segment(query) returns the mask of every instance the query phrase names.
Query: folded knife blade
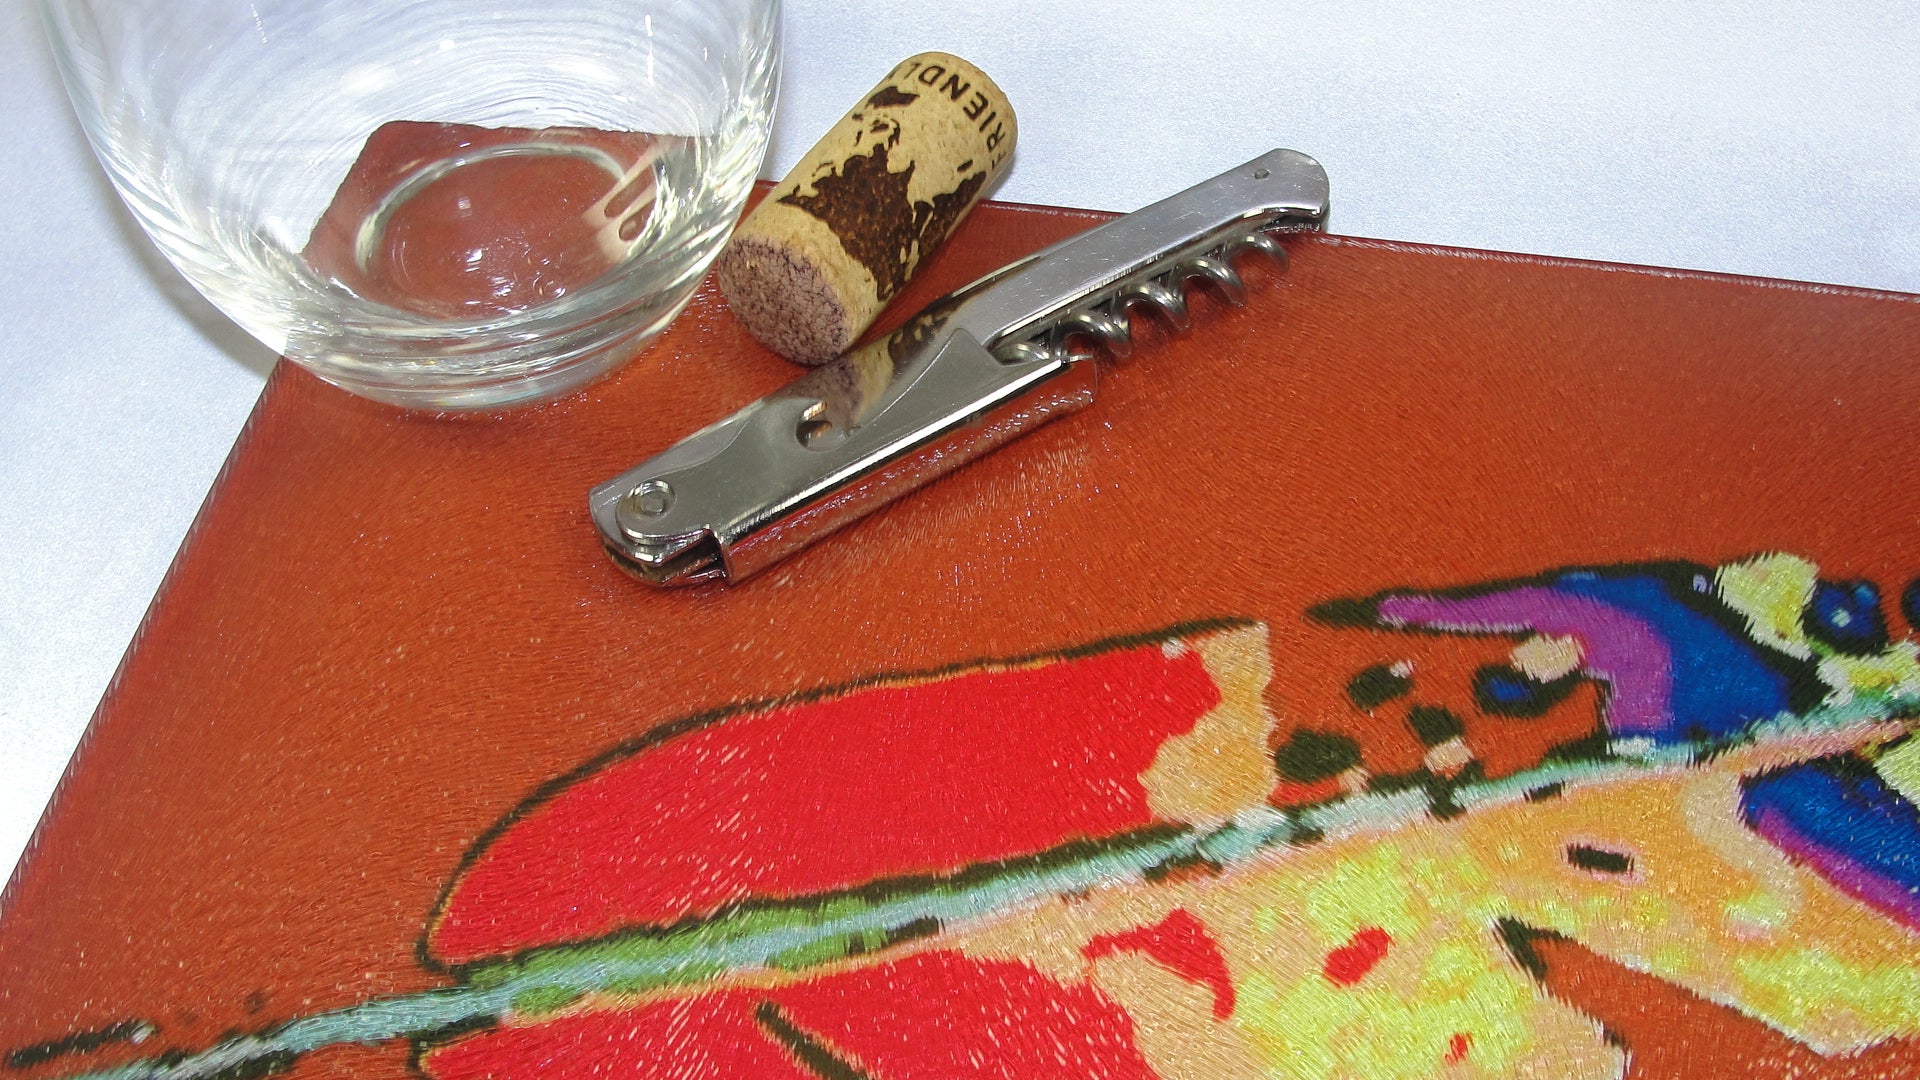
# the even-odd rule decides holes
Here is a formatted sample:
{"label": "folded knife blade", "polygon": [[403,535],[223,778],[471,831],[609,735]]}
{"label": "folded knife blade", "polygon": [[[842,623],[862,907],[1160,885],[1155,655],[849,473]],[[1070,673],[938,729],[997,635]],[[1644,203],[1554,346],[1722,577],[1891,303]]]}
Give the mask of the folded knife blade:
{"label": "folded knife blade", "polygon": [[1232,261],[1248,249],[1285,258],[1272,233],[1321,228],[1328,211],[1328,180],[1318,162],[1292,150],[1275,150],[1160,202],[1115,219],[1007,266],[937,301],[891,335],[848,353],[591,490],[590,514],[609,554],[626,571],[659,586],[741,580],[1046,421],[1092,401],[1097,363],[1088,342],[1120,357],[1130,352],[1129,317],[1144,306],[1182,329],[1186,325],[1185,288],[1197,280],[1239,303],[1245,289]]}

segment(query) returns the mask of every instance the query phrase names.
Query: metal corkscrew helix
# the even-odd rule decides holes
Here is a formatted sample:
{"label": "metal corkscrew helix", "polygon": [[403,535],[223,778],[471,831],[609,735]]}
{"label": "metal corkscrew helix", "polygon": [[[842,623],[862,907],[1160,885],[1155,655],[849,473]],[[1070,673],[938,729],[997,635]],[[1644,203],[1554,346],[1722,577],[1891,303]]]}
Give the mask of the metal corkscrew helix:
{"label": "metal corkscrew helix", "polygon": [[1069,347],[1074,338],[1090,339],[1115,359],[1127,359],[1132,353],[1133,324],[1137,316],[1149,313],[1164,319],[1176,333],[1190,329],[1186,287],[1192,281],[1215,289],[1230,305],[1244,305],[1248,289],[1232,262],[1247,251],[1259,252],[1284,268],[1288,256],[1268,230],[1281,227],[1265,223],[1245,232],[1245,223],[1237,223],[1225,237],[1209,237],[1196,245],[1196,250],[1167,257],[1119,285],[1031,328],[1024,339],[995,344],[992,354],[1006,363],[1028,360],[1058,353],[1077,355]]}
{"label": "metal corkscrew helix", "polygon": [[1273,233],[1320,228],[1328,211],[1328,180],[1316,161],[1295,151],[1275,150],[1161,202],[1101,225],[996,271],[931,305],[891,336],[859,348],[686,439],[591,491],[590,511],[607,550],[624,569],[651,583],[667,585],[742,579],[1038,425],[1092,401],[1096,353],[1075,348],[1082,341],[1122,359],[1132,353],[1134,317],[1162,317],[1177,331],[1188,327],[1186,288],[1198,283],[1242,304],[1247,288],[1232,262],[1250,250],[1285,262]]}

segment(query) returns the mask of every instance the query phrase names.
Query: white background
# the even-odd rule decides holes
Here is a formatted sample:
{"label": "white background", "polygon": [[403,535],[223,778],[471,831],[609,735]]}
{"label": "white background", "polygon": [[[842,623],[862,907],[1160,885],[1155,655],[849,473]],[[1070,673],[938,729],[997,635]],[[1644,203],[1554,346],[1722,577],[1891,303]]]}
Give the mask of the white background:
{"label": "white background", "polygon": [[[787,0],[783,93],[766,175],[777,176],[897,60],[931,47],[963,54],[996,78],[1020,112],[1018,155],[996,198],[1129,210],[1279,145],[1313,153],[1332,174],[1335,231],[1359,235],[1920,291],[1920,7],[1896,3],[1455,0],[1233,3],[1223,2]],[[161,261],[114,199],[75,127],[28,0],[0,0],[0,330],[0,870],[12,867],[259,388],[272,357],[229,325]]]}

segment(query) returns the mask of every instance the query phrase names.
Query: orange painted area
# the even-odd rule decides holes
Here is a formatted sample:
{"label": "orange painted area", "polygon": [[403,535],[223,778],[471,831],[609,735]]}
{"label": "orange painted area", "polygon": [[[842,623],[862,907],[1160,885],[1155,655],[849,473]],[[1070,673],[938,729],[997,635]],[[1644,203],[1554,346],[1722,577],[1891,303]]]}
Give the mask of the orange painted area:
{"label": "orange painted area", "polygon": [[1234,1012],[1235,990],[1218,942],[1198,919],[1183,909],[1177,909],[1158,924],[1129,931],[1095,936],[1081,952],[1089,961],[1122,952],[1135,951],[1148,955],[1182,978],[1207,986],[1214,994],[1213,1014],[1216,1019],[1225,1020]]}

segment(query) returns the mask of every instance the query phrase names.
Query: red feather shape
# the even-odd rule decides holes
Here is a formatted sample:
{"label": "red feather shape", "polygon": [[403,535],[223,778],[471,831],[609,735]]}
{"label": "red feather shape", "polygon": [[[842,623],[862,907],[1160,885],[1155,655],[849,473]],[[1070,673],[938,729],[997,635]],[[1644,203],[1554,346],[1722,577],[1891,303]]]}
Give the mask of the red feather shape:
{"label": "red feather shape", "polygon": [[[429,930],[428,949],[440,961],[458,966],[532,947],[600,936],[626,927],[669,924],[743,899],[790,897],[1041,852],[1073,839],[1105,837],[1155,823],[1140,777],[1166,739],[1188,732],[1221,698],[1197,651],[1150,642],[1065,658],[861,686],[817,699],[740,713],[612,757],[517,809],[468,860]],[[1151,1080],[1125,1011],[1090,984],[1063,985],[1023,964],[931,950],[770,990],[722,990],[472,1034],[423,1055],[422,1066],[439,1079],[581,1076],[792,1078],[819,1076],[1104,1077]]]}
{"label": "red feather shape", "polygon": [[625,927],[667,924],[743,899],[798,896],[900,875],[953,871],[977,863],[1037,853],[1077,837],[1103,837],[1153,823],[1140,775],[1164,740],[1187,731],[1221,699],[1196,650],[1168,654],[1157,642],[1060,661],[856,689],[843,695],[735,715],[614,760],[518,810],[460,873],[429,933],[429,951],[453,966],[537,946],[597,937]]}

